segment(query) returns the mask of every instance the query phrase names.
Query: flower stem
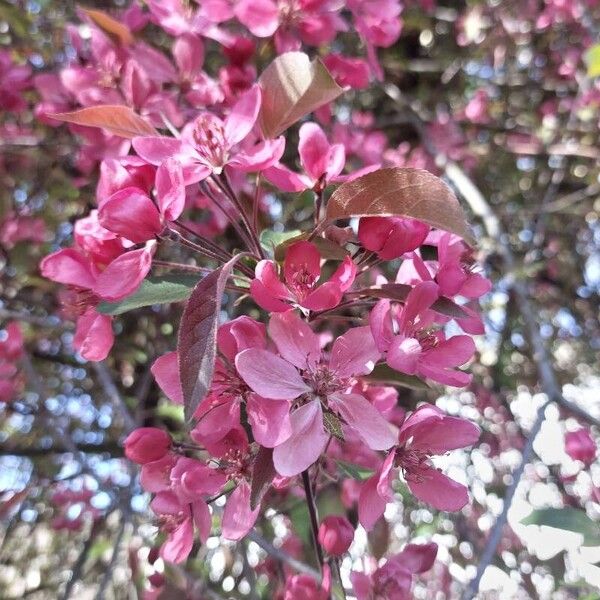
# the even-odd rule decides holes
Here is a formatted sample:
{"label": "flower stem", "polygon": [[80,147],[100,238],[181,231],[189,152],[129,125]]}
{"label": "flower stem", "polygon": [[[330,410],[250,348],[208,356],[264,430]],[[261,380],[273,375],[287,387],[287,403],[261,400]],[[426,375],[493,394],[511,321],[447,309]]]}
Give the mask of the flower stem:
{"label": "flower stem", "polygon": [[323,552],[318,539],[318,530],[319,526],[317,508],[314,495],[312,489],[308,469],[302,472],[302,478],[309,514],[310,518],[313,542],[320,571],[322,571],[324,561]]}

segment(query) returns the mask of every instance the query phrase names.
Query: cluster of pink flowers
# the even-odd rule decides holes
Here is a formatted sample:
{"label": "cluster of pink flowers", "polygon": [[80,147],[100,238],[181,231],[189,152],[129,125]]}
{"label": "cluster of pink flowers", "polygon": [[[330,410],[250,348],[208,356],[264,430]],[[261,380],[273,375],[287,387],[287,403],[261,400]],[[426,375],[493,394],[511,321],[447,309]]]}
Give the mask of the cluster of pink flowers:
{"label": "cluster of pink flowers", "polygon": [[[231,225],[247,250],[230,287],[245,297],[262,321],[243,314],[215,327],[216,358],[202,400],[194,406],[189,438],[154,427],[136,428],[125,440],[125,456],[141,465],[141,486],[153,496],[150,505],[165,539],[158,554],[167,561],[183,562],[192,550],[195,537],[206,543],[222,500],[221,536],[239,541],[255,526],[272,496],[294,495],[299,475],[312,471],[334,480],[344,476],[340,464],[350,464],[370,475],[342,480],[342,502],[358,512],[361,525],[371,530],[393,498],[392,481],[400,476],[416,499],[440,510],[459,511],[468,501],[467,488],[439,471],[433,457],[477,443],[479,427],[425,403],[408,414],[399,406],[397,390],[376,377],[382,368],[398,375],[458,387],[468,386],[472,375],[461,369],[476,353],[472,336],[484,332],[476,301],[490,289],[490,283],[479,271],[470,246],[458,236],[407,216],[362,216],[355,227],[321,227],[329,185],[348,183],[393,163],[384,133],[376,129],[372,115],[353,114],[348,122],[339,121],[330,105],[310,107],[316,118],[299,126],[298,166],[292,168],[285,135],[266,137],[260,125],[265,96],[252,60],[258,40],[272,36],[278,53],[331,42],[339,32],[355,29],[367,48],[367,60],[330,53],[323,60],[339,84],[359,89],[381,72],[375,49],[393,44],[401,30],[401,4],[396,0],[347,1],[269,0],[206,3],[192,10],[178,0],[150,1],[148,14],[135,5],[121,15],[122,37],[142,29],[149,19],[175,38],[169,57],[141,41],[106,34],[85,11],[91,35],[88,42],[75,27],[69,30],[76,58],[57,75],[38,75],[33,82],[42,98],[36,114],[45,122],[56,124],[51,115],[78,107],[126,105],[143,118],[148,130],[124,139],[105,130],[71,123],[68,127],[84,141],[75,162],[86,176],[99,164],[95,209],[74,223],[72,247],[57,249],[41,261],[42,275],[65,286],[61,296],[64,317],[77,322],[73,346],[87,361],[105,360],[114,344],[113,319],[99,304],[116,303],[136,293],[153,268],[172,268],[164,259],[172,242],[220,264],[235,259],[214,237]],[[352,576],[359,599],[408,597],[413,575],[427,570],[436,558],[436,545],[410,545],[383,565]],[[274,196],[308,191],[315,197],[315,230],[288,240],[270,255],[259,242],[256,222]],[[172,403],[189,406],[188,387],[181,374],[186,363],[201,357],[182,356],[180,348],[159,357],[151,368],[157,383]],[[317,538],[329,558],[345,555],[354,539],[354,527],[344,517],[328,517],[321,521]],[[305,575],[289,576],[281,597],[329,598],[328,570],[320,583]],[[226,62],[213,77],[203,70],[204,52],[217,45]],[[256,490],[256,465],[266,465],[260,492]],[[241,199],[253,198],[253,215],[247,214]],[[200,273],[204,268],[181,262],[178,267]],[[163,579],[156,575],[153,587],[162,587]],[[391,287],[405,295],[384,294]]]}

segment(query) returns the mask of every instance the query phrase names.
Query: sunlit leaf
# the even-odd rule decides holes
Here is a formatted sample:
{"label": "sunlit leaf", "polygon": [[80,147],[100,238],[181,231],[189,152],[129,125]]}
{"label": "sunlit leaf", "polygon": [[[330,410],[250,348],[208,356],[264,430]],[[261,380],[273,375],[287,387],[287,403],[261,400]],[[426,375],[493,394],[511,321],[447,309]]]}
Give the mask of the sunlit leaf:
{"label": "sunlit leaf", "polygon": [[318,58],[311,62],[308,56],[301,52],[288,52],[278,56],[264,71],[258,81],[262,91],[262,102],[259,118],[259,122],[265,138],[275,138],[301,118],[338,97],[343,91]]}
{"label": "sunlit leaf", "polygon": [[88,9],[82,7],[81,11],[86,15],[101,29],[112,37],[116,37],[121,44],[125,46],[130,44],[135,40],[129,28],[124,24],[118,21],[103,11],[95,9]]}
{"label": "sunlit leaf", "polygon": [[425,390],[430,389],[426,382],[416,376],[404,374],[394,370],[386,364],[382,363],[375,366],[372,372],[364,378],[369,381],[380,384],[387,385],[404,387],[417,390]]}
{"label": "sunlit leaf", "polygon": [[117,315],[146,306],[165,303],[178,302],[185,300],[190,296],[194,287],[199,282],[199,277],[190,275],[168,275],[160,277],[151,277],[144,280],[136,292],[120,301],[115,303],[101,302],[96,309],[103,314]]}
{"label": "sunlit leaf", "polygon": [[590,77],[596,77],[600,75],[600,44],[595,44],[588,49],[584,56],[585,62],[587,66],[587,75]]}
{"label": "sunlit leaf", "polygon": [[49,114],[53,119],[85,126],[102,128],[115,135],[130,139],[138,136],[157,135],[155,128],[147,121],[128,107],[121,105],[99,105],[81,109],[74,112]]}
{"label": "sunlit leaf", "polygon": [[344,183],[335,190],[327,203],[326,218],[330,221],[343,218],[370,216],[397,216],[417,219],[439,229],[456,234],[473,246],[474,241],[463,210],[451,189],[439,178],[425,170],[409,168],[392,167],[374,171],[349,182]]}

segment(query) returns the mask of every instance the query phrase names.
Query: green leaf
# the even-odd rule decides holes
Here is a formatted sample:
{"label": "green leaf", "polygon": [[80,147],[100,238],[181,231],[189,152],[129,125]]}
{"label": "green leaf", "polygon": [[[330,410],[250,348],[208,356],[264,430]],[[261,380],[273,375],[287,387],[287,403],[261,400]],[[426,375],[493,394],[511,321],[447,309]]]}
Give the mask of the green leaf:
{"label": "green leaf", "polygon": [[600,44],[595,44],[585,53],[584,58],[585,62],[587,66],[587,75],[590,77],[596,77],[600,75]]}
{"label": "green leaf", "polygon": [[583,546],[600,546],[600,525],[594,521],[582,510],[570,507],[562,508],[547,508],[534,510],[530,515],[520,521],[525,525],[532,525],[545,526],[578,533],[584,536]]}
{"label": "green leaf", "polygon": [[341,473],[353,479],[360,481],[364,481],[370,478],[375,472],[374,470],[341,460],[335,460]]}
{"label": "green leaf", "polygon": [[169,275],[158,277],[152,277],[145,279],[135,293],[116,303],[102,302],[96,307],[100,313],[111,315],[118,315],[141,307],[158,304],[184,301],[188,299],[200,278],[193,275]]}
{"label": "green leaf", "polygon": [[260,235],[260,244],[264,250],[272,254],[276,253],[276,248],[287,241],[302,235],[301,230],[294,230],[281,232],[277,232],[270,229],[264,229]]}
{"label": "green leaf", "polygon": [[404,387],[417,390],[425,390],[430,389],[428,384],[417,376],[404,374],[396,371],[386,364],[382,363],[375,366],[374,370],[367,376],[365,378],[370,381],[380,384]]}
{"label": "green leaf", "polygon": [[328,432],[339,440],[344,441],[344,437],[340,420],[336,415],[327,411],[323,413],[323,422],[325,427]]}

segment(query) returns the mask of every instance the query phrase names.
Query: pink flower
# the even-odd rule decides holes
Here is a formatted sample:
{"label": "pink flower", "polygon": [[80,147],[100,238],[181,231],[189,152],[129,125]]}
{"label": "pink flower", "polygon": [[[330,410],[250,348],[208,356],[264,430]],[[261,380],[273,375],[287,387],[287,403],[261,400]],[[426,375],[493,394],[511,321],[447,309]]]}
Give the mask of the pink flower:
{"label": "pink flower", "polygon": [[306,469],[316,461],[325,448],[330,435],[324,430],[323,411],[334,413],[370,447],[375,450],[383,450],[392,446],[395,440],[387,421],[363,396],[348,392],[355,377],[370,373],[380,356],[367,326],[351,329],[333,343],[329,360],[323,358],[318,337],[293,311],[272,315],[269,326],[269,333],[278,350],[279,356],[266,349],[252,348],[240,352],[236,357],[235,363],[240,376],[249,387],[262,397],[295,401],[295,407],[290,416],[292,433],[288,439],[275,447],[273,457],[275,468],[281,475],[291,477]]}
{"label": "pink flower", "polygon": [[345,164],[345,152],[343,144],[336,144],[330,145],[322,129],[316,123],[305,123],[300,127],[298,149],[301,163],[306,175],[299,175],[283,165],[278,163],[265,170],[264,175],[268,180],[282,190],[288,192],[296,192],[308,189],[314,189],[320,191],[325,188],[330,181],[336,181]]}
{"label": "pink flower", "polygon": [[586,428],[582,428],[565,434],[565,452],[574,460],[581,461],[584,465],[589,466],[595,460],[597,451],[596,443],[591,435],[590,430]]}
{"label": "pink flower", "polygon": [[300,574],[293,575],[287,579],[283,596],[283,600],[296,600],[300,598],[303,600],[328,600],[331,596],[331,572],[328,564],[323,566],[323,578],[320,584],[312,575]]}
{"label": "pink flower", "polygon": [[356,89],[363,89],[368,87],[369,83],[369,66],[363,59],[345,56],[341,54],[333,53],[326,56],[323,60],[324,64],[340,86]]}
{"label": "pink flower", "polygon": [[332,556],[338,557],[344,554],[349,549],[354,537],[354,529],[350,523],[345,517],[335,515],[331,515],[324,518],[319,526],[318,537],[319,542],[328,554]]}
{"label": "pink flower", "polygon": [[294,304],[310,310],[325,310],[337,306],[341,300],[344,292],[350,288],[356,275],[356,266],[350,257],[346,257],[328,281],[317,286],[321,273],[321,256],[316,246],[310,242],[302,241],[291,244],[287,250],[283,268],[284,281],[280,281],[275,261],[263,260],[258,263],[255,270],[255,279],[251,282],[250,291],[254,300],[265,310],[279,312],[287,311]]}
{"label": "pink flower", "polygon": [[156,461],[164,457],[170,450],[172,441],[170,435],[163,430],[152,427],[143,427],[133,430],[127,437],[124,442],[125,454],[130,460],[139,464]]}
{"label": "pink flower", "polygon": [[460,510],[468,501],[467,488],[444,475],[431,464],[431,456],[444,454],[448,451],[472,445],[477,441],[480,435],[479,427],[464,419],[448,416],[433,405],[423,405],[416,410],[405,420],[400,429],[397,446],[391,451],[378,472],[363,484],[359,499],[359,520],[365,529],[370,530],[383,513],[386,505],[392,499],[391,484],[394,469],[400,469],[411,492],[420,500],[439,510],[450,511]]}
{"label": "pink flower", "polygon": [[178,161],[169,158],[160,165],[156,172],[156,204],[141,188],[127,187],[114,193],[100,205],[98,214],[101,225],[108,230],[134,243],[142,243],[153,239],[163,231],[166,223],[178,219],[183,211],[186,198],[182,167]]}
{"label": "pink flower", "polygon": [[471,375],[455,369],[469,360],[475,352],[475,346],[471,336],[461,335],[446,338],[442,331],[431,332],[429,328],[433,322],[434,314],[428,309],[438,297],[438,287],[433,281],[425,281],[415,286],[409,294],[404,305],[400,307],[385,299],[378,302],[371,312],[370,319],[371,329],[380,351],[386,353],[386,361],[389,366],[403,373],[428,378],[443,384],[464,387],[471,381]]}
{"label": "pink flower", "polygon": [[45,241],[46,235],[46,227],[43,219],[24,215],[17,215],[10,213],[5,216],[0,225],[0,243],[7,249],[11,249],[18,243],[24,241],[30,241],[36,243],[41,243]]}
{"label": "pink flower", "polygon": [[299,49],[302,42],[308,45],[328,44],[333,41],[337,32],[346,30],[346,24],[337,13],[341,7],[340,3],[323,0],[301,0],[297,2],[293,0],[236,0],[235,5],[235,15],[239,21],[249,29],[252,34],[258,37],[270,37],[274,35],[276,49],[278,53]]}
{"label": "pink flower", "polygon": [[240,147],[240,143],[247,139],[253,128],[259,113],[261,98],[259,85],[255,85],[241,96],[227,117],[223,120],[211,113],[202,114],[184,128],[180,139],[166,137],[152,136],[134,138],[133,145],[138,155],[151,164],[159,165],[169,158],[175,158],[182,164],[185,186],[201,181],[211,174],[220,174],[226,165],[245,172],[263,170],[278,161],[284,151],[285,141],[283,137]]}
{"label": "pink flower", "polygon": [[365,217],[360,219],[358,231],[358,238],[363,247],[376,253],[382,260],[391,260],[399,257],[420,247],[425,240],[430,230],[429,226],[417,220],[393,217]]}
{"label": "pink flower", "polygon": [[409,544],[399,553],[389,558],[384,565],[377,569],[370,575],[360,572],[353,571],[350,577],[357,600],[409,600],[412,598],[411,591],[413,575],[425,572],[431,568],[437,555],[437,546],[434,542],[427,544]]}
{"label": "pink flower", "polygon": [[0,53],[0,110],[11,112],[16,112],[24,110],[28,104],[20,94],[31,85],[31,68],[28,66],[20,66],[13,63],[10,50],[2,50]]}

